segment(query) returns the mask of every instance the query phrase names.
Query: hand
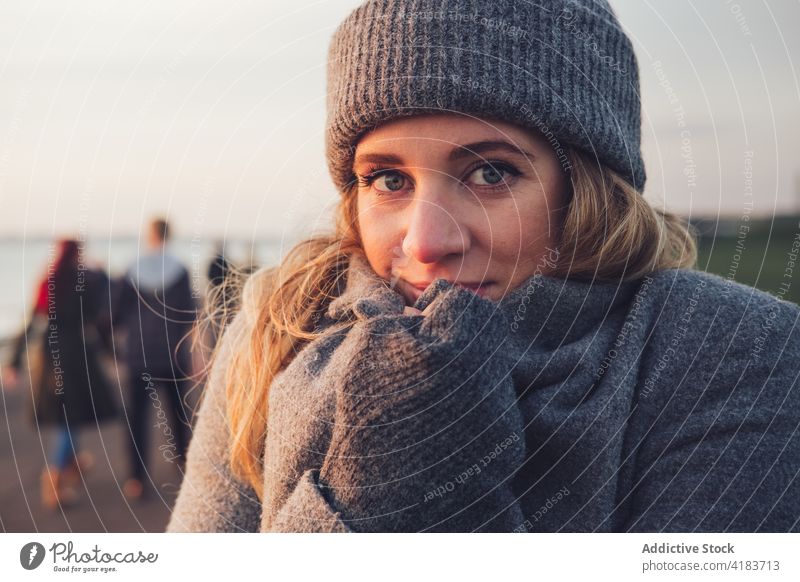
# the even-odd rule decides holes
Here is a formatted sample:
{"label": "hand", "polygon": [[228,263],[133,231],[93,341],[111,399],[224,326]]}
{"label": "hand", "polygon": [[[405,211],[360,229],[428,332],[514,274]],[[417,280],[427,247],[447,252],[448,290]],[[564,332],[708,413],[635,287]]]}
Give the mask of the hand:
{"label": "hand", "polygon": [[[433,305],[437,303],[445,289],[443,289],[440,281],[438,287],[432,285],[422,292],[412,286],[402,279],[398,279],[395,289],[398,293],[404,297],[406,304],[404,311],[404,315],[416,315],[429,316],[433,310]],[[434,297],[424,310],[420,310],[413,306],[421,295],[434,293]]]}
{"label": "hand", "polygon": [[[438,289],[429,286],[425,293],[435,293],[434,297],[424,309],[420,310],[413,306],[419,296],[419,291],[415,290],[409,286],[406,282],[401,280],[398,284],[398,291],[406,298],[407,304],[404,308],[404,315],[415,315],[430,316],[433,311],[440,301],[442,294],[447,291],[439,285]],[[408,305],[409,301],[412,305]]]}
{"label": "hand", "polygon": [[427,317],[432,313],[434,307],[437,303],[438,298],[436,299],[422,311],[411,306],[406,306],[404,309],[404,315],[421,315]]}
{"label": "hand", "polygon": [[[507,323],[489,302],[477,301],[468,290],[438,287],[440,294],[421,310],[406,305],[402,316],[374,318],[355,325],[335,353],[343,362],[327,380],[337,387],[334,419],[329,446],[320,469],[319,482],[326,498],[351,528],[357,531],[462,531],[508,529],[504,510],[514,504],[508,478],[525,462],[524,428],[510,371],[513,364],[501,348]],[[499,447],[503,452],[489,462],[481,461]],[[424,315],[422,322],[408,322],[406,315]],[[509,523],[521,522],[517,514]],[[447,495],[439,494],[442,487],[447,487]],[[471,471],[469,478],[461,478],[465,471]]]}

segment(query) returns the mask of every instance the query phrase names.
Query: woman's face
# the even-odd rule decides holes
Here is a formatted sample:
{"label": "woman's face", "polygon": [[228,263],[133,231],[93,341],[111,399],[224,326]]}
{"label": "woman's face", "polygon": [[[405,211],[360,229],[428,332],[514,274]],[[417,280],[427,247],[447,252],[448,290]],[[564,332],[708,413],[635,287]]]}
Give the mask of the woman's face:
{"label": "woman's face", "polygon": [[458,283],[489,299],[496,301],[536,273],[546,274],[553,258],[567,182],[554,151],[543,137],[512,124],[445,114],[401,118],[384,124],[364,136],[357,145],[353,170],[358,179],[357,192],[358,223],[366,256],[375,272],[389,281],[411,306],[431,282],[438,278]]}

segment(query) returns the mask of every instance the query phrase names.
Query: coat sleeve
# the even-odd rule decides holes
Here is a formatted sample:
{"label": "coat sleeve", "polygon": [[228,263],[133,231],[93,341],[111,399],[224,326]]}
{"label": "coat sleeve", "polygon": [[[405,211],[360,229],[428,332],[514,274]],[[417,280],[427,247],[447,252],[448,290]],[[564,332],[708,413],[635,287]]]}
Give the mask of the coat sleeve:
{"label": "coat sleeve", "polygon": [[335,415],[330,444],[320,471],[305,474],[276,521],[281,531],[307,531],[312,520],[320,531],[514,531],[524,520],[510,482],[525,457],[523,425],[510,375],[511,366],[502,347],[507,325],[490,301],[478,300],[471,292],[451,286],[429,316],[383,315],[357,322],[336,351],[322,378],[333,385],[336,394]]}
{"label": "coat sleeve", "polygon": [[35,312],[32,312],[29,320],[25,328],[18,334],[14,340],[10,358],[8,363],[9,367],[17,369],[21,367],[23,358],[28,344],[30,342],[32,334],[37,318],[42,317]]}
{"label": "coat sleeve", "polygon": [[303,475],[287,501],[277,514],[269,529],[270,533],[352,533],[351,529],[345,524],[340,513],[336,511],[324,496],[319,483],[319,472],[315,470],[308,470]]}
{"label": "coat sleeve", "polygon": [[[764,308],[743,318],[735,334],[719,341],[728,354],[717,362],[687,356],[683,362],[699,362],[697,369],[690,368],[676,387],[661,386],[651,394],[651,399],[664,394],[657,406],[643,400],[641,407],[652,406],[654,419],[639,436],[637,459],[633,479],[630,517],[622,530],[636,532],[800,532],[800,366],[800,312],[795,305],[764,300]],[[761,356],[754,349],[762,338],[766,348]]]}
{"label": "coat sleeve", "polygon": [[18,334],[14,340],[10,358],[8,363],[9,367],[18,369],[21,367],[24,354],[32,338],[37,322],[47,317],[47,279],[41,282],[37,292],[37,296],[32,309],[27,323],[24,329]]}
{"label": "coat sleeve", "polygon": [[198,414],[197,421],[187,454],[186,471],[173,512],[167,527],[167,532],[258,532],[262,504],[252,488],[232,474],[229,461],[229,445],[230,433],[227,421],[225,374],[231,356],[232,344],[242,329],[243,316],[238,314],[222,337],[220,351],[213,365]]}
{"label": "coat sleeve", "polygon": [[137,308],[138,298],[136,290],[130,280],[127,272],[126,274],[111,281],[111,297],[109,309],[110,323],[116,328],[126,326],[131,319],[135,319],[138,315]]}

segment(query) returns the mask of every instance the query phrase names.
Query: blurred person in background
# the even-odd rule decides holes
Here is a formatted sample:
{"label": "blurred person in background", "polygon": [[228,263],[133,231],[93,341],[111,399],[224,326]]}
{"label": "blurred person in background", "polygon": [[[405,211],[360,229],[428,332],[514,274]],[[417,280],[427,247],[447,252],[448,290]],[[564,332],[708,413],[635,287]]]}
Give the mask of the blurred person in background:
{"label": "blurred person in background", "polygon": [[214,256],[210,262],[207,273],[210,288],[214,289],[224,284],[228,276],[232,266],[230,262],[225,256],[224,243],[220,241],[217,243]]}
{"label": "blurred person in background", "polygon": [[76,486],[81,476],[94,462],[88,453],[78,454],[77,432],[81,426],[98,423],[116,416],[117,408],[99,358],[108,336],[106,311],[109,280],[103,271],[86,269],[82,262],[78,243],[74,240],[61,240],[50,253],[46,273],[39,284],[31,316],[27,325],[16,341],[10,365],[5,370],[5,386],[12,388],[17,385],[17,377],[26,349],[31,391],[31,413],[33,423],[37,430],[45,426],[57,426],[55,445],[51,451],[50,464],[41,474],[41,496],[43,505],[50,509],[70,505],[77,500]]}
{"label": "blurred person in background", "polygon": [[[189,271],[166,247],[171,232],[169,224],[164,219],[154,219],[148,226],[146,232],[147,251],[128,270],[118,287],[113,314],[113,326],[124,336],[129,382],[130,412],[128,412],[130,478],[124,483],[124,494],[131,499],[140,499],[146,492],[144,487],[149,457],[150,431],[153,425],[162,432],[165,442],[160,448],[165,459],[182,464],[189,441],[189,422],[183,401],[184,391],[183,386],[191,376],[191,360],[189,336],[196,317],[196,306],[192,296]],[[159,417],[154,424],[149,423],[151,407]],[[159,388],[167,398],[162,406],[159,396]]]}
{"label": "blurred person in background", "polygon": [[238,271],[233,263],[226,258],[223,241],[218,241],[214,255],[209,264],[207,272],[208,284],[207,302],[208,306],[208,311],[212,318],[210,329],[209,345],[212,349],[216,342],[220,328],[229,319],[229,315],[233,311],[235,296],[231,289],[234,280],[237,276]]}

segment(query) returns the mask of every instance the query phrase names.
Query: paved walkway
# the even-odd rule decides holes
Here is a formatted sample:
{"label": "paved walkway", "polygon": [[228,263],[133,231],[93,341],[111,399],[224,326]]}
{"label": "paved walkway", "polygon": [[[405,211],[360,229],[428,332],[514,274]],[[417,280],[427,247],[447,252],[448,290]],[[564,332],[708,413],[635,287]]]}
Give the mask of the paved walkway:
{"label": "paved walkway", "polygon": [[[129,502],[122,493],[122,485],[127,477],[127,425],[122,419],[99,427],[86,427],[79,432],[80,450],[91,452],[95,458],[95,466],[84,475],[79,502],[68,508],[49,511],[42,506],[39,496],[39,479],[55,435],[51,429],[43,429],[40,434],[28,420],[26,407],[27,389],[22,382],[16,391],[0,391],[0,511],[0,532],[164,532],[180,484],[181,474],[177,464],[168,462],[157,449],[165,442],[161,431],[154,429],[151,440],[149,498],[136,502]],[[190,405],[194,407],[196,398],[189,398]]]}

